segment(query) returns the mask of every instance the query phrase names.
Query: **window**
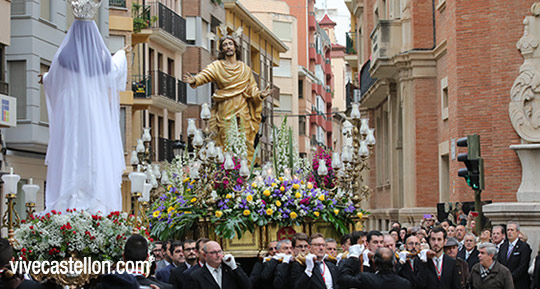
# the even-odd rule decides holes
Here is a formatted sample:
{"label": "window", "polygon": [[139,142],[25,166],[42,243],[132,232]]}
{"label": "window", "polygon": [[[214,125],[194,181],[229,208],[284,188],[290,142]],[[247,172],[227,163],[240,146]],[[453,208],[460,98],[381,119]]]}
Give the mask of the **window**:
{"label": "window", "polygon": [[[47,108],[45,91],[43,85],[40,85],[40,122],[48,123],[48,113]],[[49,70],[49,66],[41,63],[40,68],[40,72],[41,74],[45,74]]]}
{"label": "window", "polygon": [[299,116],[299,120],[298,118],[299,124],[298,122],[299,130],[299,135],[304,136],[306,135],[306,116]]}
{"label": "window", "polygon": [[26,85],[26,61],[8,61],[8,71],[10,87],[10,95],[16,97],[17,101],[17,119],[27,119],[26,106],[26,98],[27,94]]}
{"label": "window", "polygon": [[291,59],[280,59],[280,65],[277,67],[273,67],[274,76],[279,77],[291,77]]}
{"label": "window", "polygon": [[169,119],[168,122],[168,138],[172,140],[174,140],[176,139],[175,132],[175,121]]}
{"label": "window", "polygon": [[196,37],[196,17],[186,17],[186,39],[187,43],[191,45],[195,45]]}
{"label": "window", "polygon": [[120,35],[109,35],[109,39],[108,46],[110,52],[113,53],[121,49],[125,46],[125,40],[124,36]]}
{"label": "window", "polygon": [[299,99],[303,99],[304,97],[304,91],[303,84],[303,80],[299,80],[298,83],[298,95]]}
{"label": "window", "polygon": [[292,29],[292,25],[290,22],[274,21],[273,22],[273,31],[280,40],[287,41],[291,41],[292,39],[292,32],[291,34]]}
{"label": "window", "polygon": [[209,43],[208,34],[210,31],[210,27],[207,21],[203,20],[202,19],[201,30],[201,46],[209,51],[210,51]]}
{"label": "window", "polygon": [[126,107],[121,107],[120,109],[119,122],[121,134],[122,144],[122,145],[125,149],[126,143]]}
{"label": "window", "polygon": [[280,105],[278,109],[277,110],[285,112],[292,112],[292,95],[288,94],[281,94],[280,97]]}
{"label": "window", "polygon": [[51,19],[51,0],[41,0],[40,3],[40,18],[50,21]]}
{"label": "window", "polygon": [[173,59],[167,58],[168,64],[168,69],[167,73],[172,76],[175,76],[175,61]]}
{"label": "window", "polygon": [[445,155],[441,155],[440,158],[440,194],[439,201],[442,202],[448,202],[449,200],[450,186],[450,168],[449,155],[447,154]]}
{"label": "window", "polygon": [[448,78],[446,77],[441,80],[441,115],[443,120],[447,120],[448,118]]}
{"label": "window", "polygon": [[12,0],[11,7],[11,14],[14,15],[24,15],[25,13],[26,0]]}
{"label": "window", "polygon": [[[74,15],[72,12],[71,4],[70,2],[72,1],[66,1],[66,9],[67,13],[66,18],[66,32],[70,28],[74,20]],[[123,48],[125,46],[123,46],[119,48]],[[109,47],[110,49],[110,44]]]}

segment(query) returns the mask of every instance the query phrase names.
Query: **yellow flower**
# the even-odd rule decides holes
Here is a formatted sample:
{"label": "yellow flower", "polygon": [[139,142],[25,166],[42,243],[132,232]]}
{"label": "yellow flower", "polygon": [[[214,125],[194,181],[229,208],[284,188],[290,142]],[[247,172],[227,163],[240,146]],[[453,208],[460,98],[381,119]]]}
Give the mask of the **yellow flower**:
{"label": "yellow flower", "polygon": [[186,192],[190,192],[191,190],[192,189],[188,188],[187,187]]}
{"label": "yellow flower", "polygon": [[271,185],[272,187],[276,187],[278,185],[276,183],[272,183]]}
{"label": "yellow flower", "polygon": [[302,194],[299,192],[298,191],[295,195],[295,196],[297,199],[302,197]]}
{"label": "yellow flower", "polygon": [[168,191],[170,191],[172,187],[172,185],[168,185],[167,188]]}
{"label": "yellow flower", "polygon": [[325,196],[326,195],[322,194],[317,198],[321,201],[324,201],[325,200]]}
{"label": "yellow flower", "polygon": [[184,214],[191,214],[191,211],[185,211]]}
{"label": "yellow flower", "polygon": [[263,193],[264,196],[269,197],[271,193],[270,192],[269,190],[265,190]]}
{"label": "yellow flower", "polygon": [[172,213],[170,212],[175,210],[174,207],[170,206],[167,211],[167,213]]}
{"label": "yellow flower", "polygon": [[308,189],[312,189],[313,188],[313,184],[309,182],[308,181],[307,187]]}
{"label": "yellow flower", "polygon": [[339,214],[340,210],[338,209],[334,209],[334,214],[337,215]]}
{"label": "yellow flower", "polygon": [[291,212],[290,215],[291,219],[296,219],[297,217],[297,213],[293,212]]}
{"label": "yellow flower", "polygon": [[153,217],[156,218],[159,216],[160,212],[161,211],[154,211],[153,213]]}
{"label": "yellow flower", "polygon": [[279,181],[282,182],[283,182],[283,177],[279,177]]}
{"label": "yellow flower", "polygon": [[192,203],[196,202],[198,200],[196,199],[198,198],[194,197],[189,201]]}
{"label": "yellow flower", "polygon": [[223,212],[218,210],[218,211],[215,212],[215,215],[218,219],[219,218],[223,215]]}
{"label": "yellow flower", "polygon": [[280,189],[281,192],[284,192],[285,191],[285,187],[281,186]]}
{"label": "yellow flower", "polygon": [[267,215],[272,215],[273,214],[273,210],[270,208],[266,210]]}
{"label": "yellow flower", "polygon": [[248,210],[244,210],[243,213],[244,216],[246,216],[250,215],[250,211]]}
{"label": "yellow flower", "polygon": [[278,199],[275,203],[276,206],[279,207],[281,206],[281,203]]}
{"label": "yellow flower", "polygon": [[188,177],[184,179],[183,182],[186,183],[191,179]]}
{"label": "yellow flower", "polygon": [[301,180],[301,184],[304,184],[304,182],[305,181]]}
{"label": "yellow flower", "polygon": [[231,199],[232,197],[232,195],[231,194],[227,194],[226,197],[227,199]]}
{"label": "yellow flower", "polygon": [[253,181],[252,186],[253,188],[257,188],[257,184],[254,182]]}
{"label": "yellow flower", "polygon": [[316,217],[319,217],[320,213],[317,211],[315,211],[314,214]]}
{"label": "yellow flower", "polygon": [[252,202],[253,200],[253,196],[252,195],[248,195],[246,198],[246,199],[248,202]]}
{"label": "yellow flower", "polygon": [[363,213],[362,212],[358,212],[357,215],[358,218],[362,219],[363,215]]}
{"label": "yellow flower", "polygon": [[292,188],[296,190],[298,190],[300,187],[300,185],[298,184],[293,184]]}
{"label": "yellow flower", "polygon": [[196,181],[197,180],[193,179],[190,184],[193,185]]}

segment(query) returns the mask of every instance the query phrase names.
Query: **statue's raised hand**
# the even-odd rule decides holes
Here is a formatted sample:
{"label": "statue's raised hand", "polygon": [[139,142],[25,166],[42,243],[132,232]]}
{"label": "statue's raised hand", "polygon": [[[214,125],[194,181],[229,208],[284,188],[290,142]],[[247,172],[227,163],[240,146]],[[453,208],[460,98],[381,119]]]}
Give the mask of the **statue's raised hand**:
{"label": "statue's raised hand", "polygon": [[273,93],[273,89],[269,84],[261,93],[261,97],[264,98],[265,98]]}
{"label": "statue's raised hand", "polygon": [[194,77],[189,73],[185,73],[182,78],[183,82],[187,83],[188,84],[194,84],[196,81]]}

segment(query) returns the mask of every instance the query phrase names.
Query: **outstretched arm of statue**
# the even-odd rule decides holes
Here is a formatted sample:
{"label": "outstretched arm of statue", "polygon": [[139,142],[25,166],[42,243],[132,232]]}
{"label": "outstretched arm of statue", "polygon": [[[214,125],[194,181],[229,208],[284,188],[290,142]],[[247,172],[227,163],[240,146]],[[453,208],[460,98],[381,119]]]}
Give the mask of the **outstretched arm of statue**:
{"label": "outstretched arm of statue", "polygon": [[194,85],[196,81],[194,77],[189,73],[185,73],[183,76],[182,80],[186,83],[192,85],[193,83]]}
{"label": "outstretched arm of statue", "polygon": [[265,99],[265,98],[273,93],[273,88],[269,85],[259,94],[261,95],[261,99]]}

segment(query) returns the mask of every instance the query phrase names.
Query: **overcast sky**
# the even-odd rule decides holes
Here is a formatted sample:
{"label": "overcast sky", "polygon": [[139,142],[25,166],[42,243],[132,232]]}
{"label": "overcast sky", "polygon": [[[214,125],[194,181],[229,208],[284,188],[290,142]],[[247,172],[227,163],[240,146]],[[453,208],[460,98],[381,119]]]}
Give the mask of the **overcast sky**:
{"label": "overcast sky", "polygon": [[[336,38],[338,43],[345,46],[345,33],[350,31],[350,13],[347,8],[343,0],[316,0],[315,7],[319,9],[328,9],[328,12],[330,19],[337,23],[335,30]],[[317,19],[318,22],[321,19]]]}

